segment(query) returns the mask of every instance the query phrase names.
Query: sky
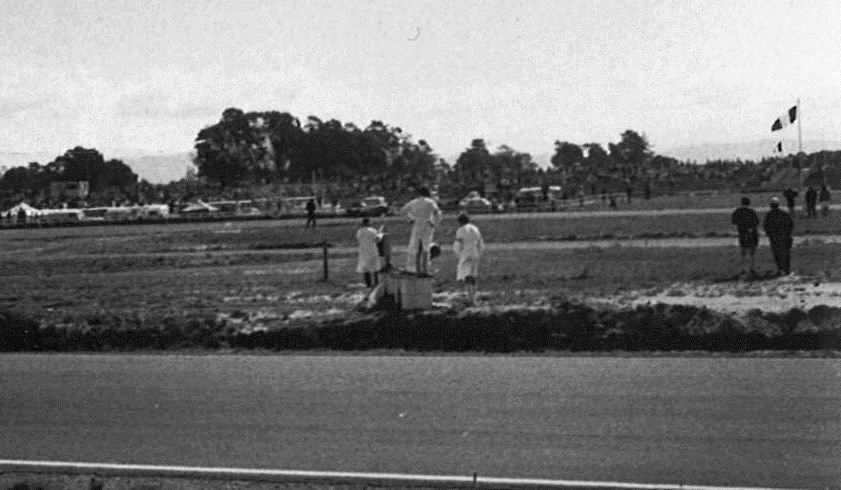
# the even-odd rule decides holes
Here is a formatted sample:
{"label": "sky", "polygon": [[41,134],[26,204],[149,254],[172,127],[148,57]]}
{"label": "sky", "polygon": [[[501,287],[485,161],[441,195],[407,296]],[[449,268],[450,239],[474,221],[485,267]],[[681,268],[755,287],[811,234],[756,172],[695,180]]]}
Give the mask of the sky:
{"label": "sky", "polygon": [[458,155],[475,138],[484,138],[492,149],[502,144],[535,154],[551,152],[555,140],[579,143],[616,141],[626,128],[644,133],[655,149],[705,142],[738,142],[770,137],[770,124],[798,99],[802,99],[802,130],[807,139],[841,140],[841,1],[653,1],[428,1],[76,0],[0,0],[0,151],[60,152],[78,145],[109,151],[190,152],[199,129],[217,122],[224,108],[288,111],[303,121],[309,114],[364,126],[379,119],[426,141],[442,156]]}

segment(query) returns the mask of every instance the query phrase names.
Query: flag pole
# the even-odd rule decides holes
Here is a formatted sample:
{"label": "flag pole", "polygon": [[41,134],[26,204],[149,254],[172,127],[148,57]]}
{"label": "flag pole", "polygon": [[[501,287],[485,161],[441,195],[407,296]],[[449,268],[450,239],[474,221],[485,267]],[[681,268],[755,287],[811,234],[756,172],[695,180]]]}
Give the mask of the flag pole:
{"label": "flag pole", "polygon": [[799,98],[797,100],[797,110],[796,117],[797,115],[798,137],[798,151],[802,153],[802,138],[801,121],[802,117],[801,102]]}
{"label": "flag pole", "polygon": [[802,191],[803,183],[801,170],[802,162],[802,137],[801,122],[802,116],[801,103],[798,97],[797,102],[796,117],[798,133],[798,145],[797,166],[797,178],[798,192]]}

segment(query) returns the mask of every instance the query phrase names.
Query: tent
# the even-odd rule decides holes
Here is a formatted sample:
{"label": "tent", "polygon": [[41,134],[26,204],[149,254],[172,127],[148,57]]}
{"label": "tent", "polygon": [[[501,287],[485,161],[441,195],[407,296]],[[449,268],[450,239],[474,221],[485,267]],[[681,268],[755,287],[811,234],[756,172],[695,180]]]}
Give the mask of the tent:
{"label": "tent", "polygon": [[39,216],[43,213],[36,208],[24,202],[22,202],[17,205],[13,207],[6,211],[5,215],[11,218],[17,218],[20,214],[22,210],[27,218]]}

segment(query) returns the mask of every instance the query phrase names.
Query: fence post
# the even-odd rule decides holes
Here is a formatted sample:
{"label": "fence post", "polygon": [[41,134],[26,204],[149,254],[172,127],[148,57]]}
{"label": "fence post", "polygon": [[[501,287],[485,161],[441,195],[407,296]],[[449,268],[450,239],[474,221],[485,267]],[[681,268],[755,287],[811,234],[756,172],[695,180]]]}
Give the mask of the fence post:
{"label": "fence post", "polygon": [[322,281],[327,282],[329,278],[329,256],[328,252],[329,244],[326,240],[322,242],[323,267],[323,276]]}

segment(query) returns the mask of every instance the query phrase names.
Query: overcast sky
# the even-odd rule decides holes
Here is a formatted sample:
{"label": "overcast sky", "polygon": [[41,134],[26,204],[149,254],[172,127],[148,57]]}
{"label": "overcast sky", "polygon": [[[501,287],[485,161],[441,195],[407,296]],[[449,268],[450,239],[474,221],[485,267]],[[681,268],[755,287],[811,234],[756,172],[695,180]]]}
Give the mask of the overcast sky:
{"label": "overcast sky", "polygon": [[841,140],[841,1],[568,1],[450,2],[309,1],[5,0],[0,5],[0,151],[61,151],[80,144],[106,151],[119,148],[188,152],[199,129],[217,121],[224,108],[287,111],[302,119],[311,114],[364,126],[376,118],[428,141],[443,157],[459,153],[475,137],[485,138],[493,148],[501,144],[538,154],[551,151],[556,138],[578,143],[615,141],[626,128],[644,132],[656,148],[703,142],[737,142],[769,137],[770,123],[799,97],[803,100],[803,138]]}

